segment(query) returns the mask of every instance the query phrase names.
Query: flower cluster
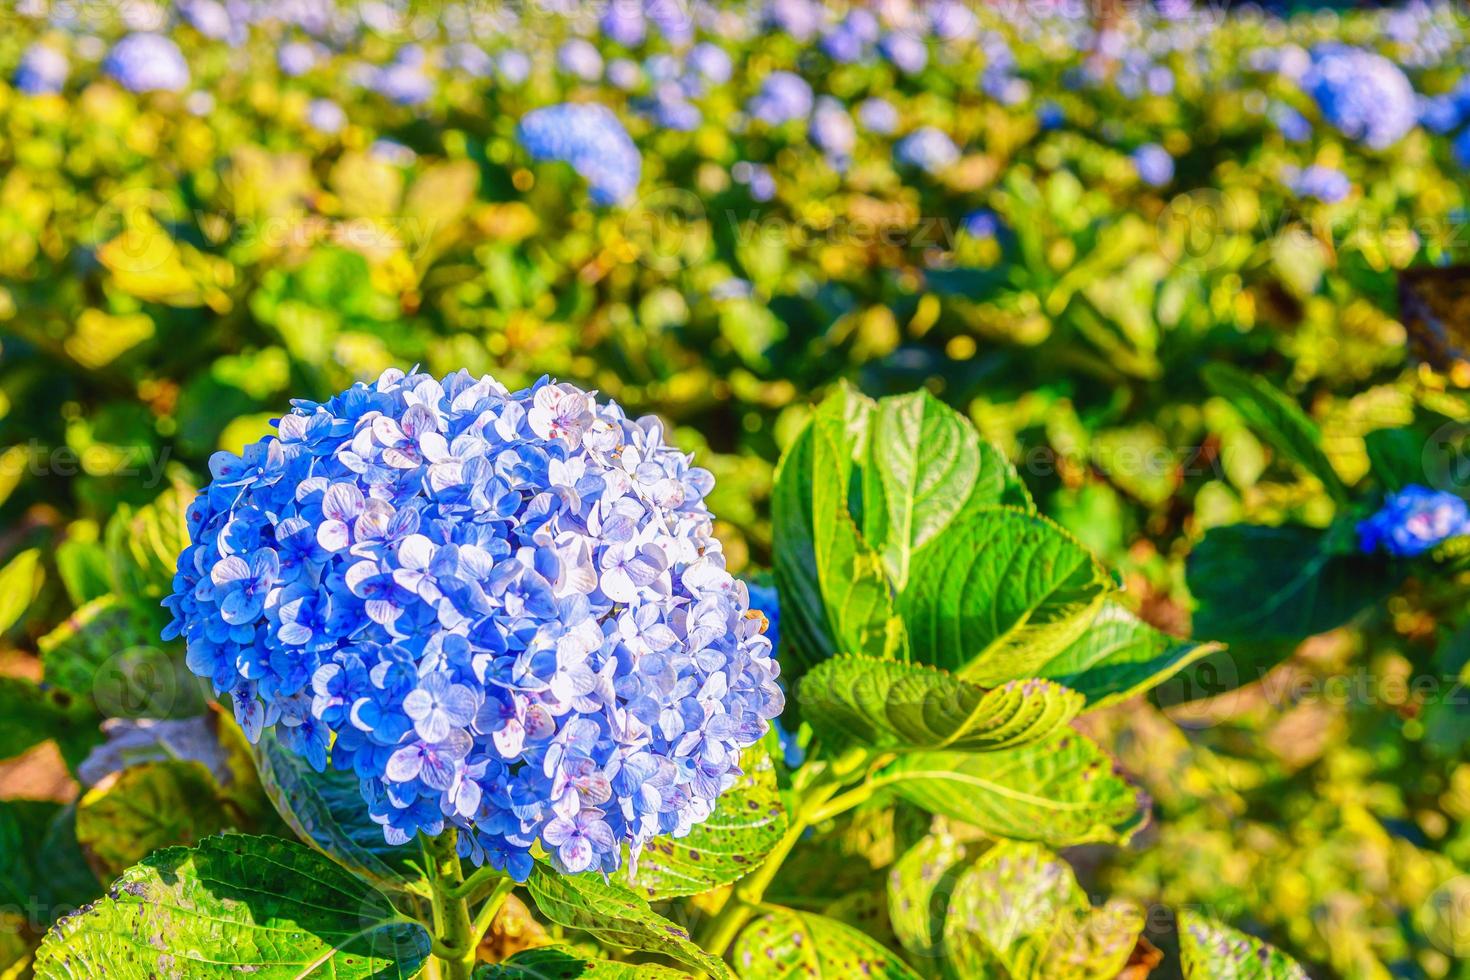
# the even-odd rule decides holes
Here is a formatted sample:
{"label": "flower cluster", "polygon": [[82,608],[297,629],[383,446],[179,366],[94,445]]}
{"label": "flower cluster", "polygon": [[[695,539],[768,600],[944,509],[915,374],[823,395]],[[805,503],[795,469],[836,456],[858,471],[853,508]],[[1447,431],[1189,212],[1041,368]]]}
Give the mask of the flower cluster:
{"label": "flower cluster", "polygon": [[961,152],[948,135],[935,127],[924,126],[905,136],[894,148],[894,156],[898,163],[920,169],[931,174],[937,173],[957,162]]}
{"label": "flower cluster", "polygon": [[1323,46],[1313,52],[1312,65],[1303,78],[1303,86],[1316,101],[1325,119],[1350,139],[1358,140],[1373,149],[1385,149],[1406,135],[1418,123],[1418,106],[1412,85],[1401,69],[1382,55],[1341,44]]}
{"label": "flower cluster", "polygon": [[70,69],[66,56],[54,47],[43,43],[37,43],[30,46],[23,55],[14,77],[14,86],[20,91],[29,95],[53,94],[61,91],[65,85]]}
{"label": "flower cluster", "polygon": [[1156,144],[1146,144],[1137,148],[1132,155],[1132,160],[1140,179],[1149,186],[1162,187],[1174,179],[1175,167],[1173,158],[1164,148]]}
{"label": "flower cluster", "polygon": [[167,37],[150,33],[134,33],[118,41],[108,54],[103,67],[105,72],[128,90],[137,93],[156,91],[180,91],[188,86],[190,79],[188,66],[177,44]]}
{"label": "flower cluster", "polygon": [[1283,174],[1285,183],[1296,195],[1306,198],[1314,198],[1325,203],[1337,203],[1345,199],[1351,191],[1351,183],[1348,177],[1338,169],[1316,164],[1304,168],[1288,167]]}
{"label": "flower cluster", "polygon": [[212,481],[187,511],[191,543],[178,559],[168,636],[183,635],[190,668],[232,696],[237,717],[253,739],[266,727],[313,764],[356,772],[369,813],[394,845],[457,825],[466,855],[525,878],[538,839],[564,872],[617,869],[625,843],[634,857],[653,836],[685,834],[710,814],[717,798],[738,776],[741,750],[759,740],[784,703],[770,644],[744,584],[729,576],[704,501],[713,477],[666,443],[657,419],[634,420],[576,387],[547,380],[517,393],[463,371],[442,380],[389,370],[372,386],[360,384],[322,404],[299,400],[271,439],[211,459]]}
{"label": "flower cluster", "polygon": [[531,111],[521,118],[517,131],[519,140],[534,159],[566,161],[589,182],[592,199],[602,205],[619,203],[629,198],[635,191],[641,175],[641,156],[622,124],[612,111],[599,104],[564,103]]}
{"label": "flower cluster", "polygon": [[1379,510],[1357,526],[1360,549],[1367,554],[1383,550],[1396,557],[1417,557],[1449,538],[1470,534],[1470,509],[1465,500],[1451,493],[1433,490],[1419,485],[1410,485],[1388,496]]}

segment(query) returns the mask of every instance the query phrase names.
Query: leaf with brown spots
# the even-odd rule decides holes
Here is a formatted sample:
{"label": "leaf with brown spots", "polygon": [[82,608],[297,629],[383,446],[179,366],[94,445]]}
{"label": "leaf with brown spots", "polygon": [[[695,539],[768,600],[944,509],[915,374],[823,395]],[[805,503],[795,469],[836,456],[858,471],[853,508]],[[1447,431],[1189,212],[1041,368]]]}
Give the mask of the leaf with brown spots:
{"label": "leaf with brown spots", "polygon": [[1182,968],[1186,980],[1308,980],[1308,975],[1292,958],[1258,939],[1187,910],[1181,910],[1178,922]]}
{"label": "leaf with brown spots", "polygon": [[833,919],[787,908],[775,908],[751,922],[740,935],[734,947],[733,960],[743,980],[783,980],[787,978],[873,978],[877,980],[919,980],[919,975],[895,954],[861,932]]}

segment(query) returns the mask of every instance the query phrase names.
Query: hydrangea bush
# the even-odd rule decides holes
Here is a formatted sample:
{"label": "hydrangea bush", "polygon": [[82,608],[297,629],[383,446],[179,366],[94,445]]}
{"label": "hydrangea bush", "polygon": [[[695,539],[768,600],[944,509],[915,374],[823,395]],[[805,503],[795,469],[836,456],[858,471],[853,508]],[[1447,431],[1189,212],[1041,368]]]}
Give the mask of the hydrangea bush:
{"label": "hydrangea bush", "polygon": [[525,879],[538,841],[562,871],[615,870],[656,835],[686,836],[740,773],[741,752],[759,740],[784,703],[770,646],[744,586],[727,572],[704,500],[714,478],[670,445],[656,419],[634,420],[578,388],[545,380],[519,393],[461,371],[444,379],[392,371],[322,403],[297,401],[274,437],[210,461],[212,480],[188,510],[190,544],[180,556],[168,633],[186,638],[189,667],[233,700],[236,717],[253,740],[268,726],[319,771],[329,764],[359,776],[365,806],[391,845],[459,826],[464,853]]}

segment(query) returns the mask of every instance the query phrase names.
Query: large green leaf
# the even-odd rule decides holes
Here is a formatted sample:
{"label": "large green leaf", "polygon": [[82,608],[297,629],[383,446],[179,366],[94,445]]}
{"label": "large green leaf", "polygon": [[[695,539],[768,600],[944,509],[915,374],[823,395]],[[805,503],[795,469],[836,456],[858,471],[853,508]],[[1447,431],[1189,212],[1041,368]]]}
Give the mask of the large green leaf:
{"label": "large green leaf", "polygon": [[900,857],[889,871],[887,891],[890,924],[895,936],[916,961],[930,961],[943,956],[942,944],[944,923],[951,894],[960,875],[967,865],[967,847],[947,833],[936,833],[923,838]]}
{"label": "large green leaf", "polygon": [[300,838],[341,865],[384,889],[399,890],[423,877],[406,863],[419,857],[417,849],[387,845],[380,825],[370,821],[361,791],[360,781],[353,773],[333,770],[318,773],[301,756],[284,748],[272,732],[264,732],[253,749],[263,789],[283,820]]}
{"label": "large green leaf", "polygon": [[841,922],[820,915],[777,907],[746,925],[734,946],[732,958],[743,980],[782,980],[813,977],[869,977],[890,980],[919,980],[919,975],[893,953],[863,933]]}
{"label": "large green leaf", "polygon": [[548,946],[523,950],[497,964],[481,965],[474,974],[475,980],[678,980],[688,975],[669,968],[647,964],[636,964],[607,960],[591,960],[564,947]]}
{"label": "large green leaf", "polygon": [[717,978],[731,978],[730,971],[720,959],[704,951],[691,940],[688,930],[655,913],[641,896],[620,884],[604,880],[596,873],[565,875],[538,864],[527,882],[527,889],[542,915],[561,926],[585,932],[608,944],[667,956]]}
{"label": "large green leaf", "polygon": [[818,407],[812,422],[813,452],[812,513],[816,569],[833,637],[841,650],[883,656],[902,642],[897,633],[902,626],[894,619],[892,593],[881,556],[864,539],[849,499],[857,460],[865,453],[874,406],[866,399],[842,385]]}
{"label": "large green leaf", "polygon": [[77,804],[76,836],[102,880],[110,880],[157,849],[175,845],[188,845],[224,830],[239,829],[239,816],[223,801],[220,789],[206,765],[193,760],[147,762],[124,770],[88,791]]}
{"label": "large green leaf", "polygon": [[1068,723],[1079,712],[1084,699],[1060,685],[1040,680],[1011,681],[990,691],[934,667],[863,657],[843,656],[822,663],[803,678],[798,691],[803,716],[825,738],[836,744],[851,742],[885,751],[948,748],[978,750],[999,749],[1047,738]]}
{"label": "large green leaf", "polygon": [[653,901],[699,893],[738,880],[755,869],[783,835],[787,826],[787,814],[777,783],[774,764],[763,742],[742,751],[741,763],[746,773],[719,797],[713,813],[683,838],[661,837],[650,842],[640,854],[635,873],[630,863],[624,874],[625,884]]}
{"label": "large green leaf", "polygon": [[231,835],[206,839],[194,848],[171,848],[155,853],[114,882],[107,898],[58,924],[42,945],[35,962],[37,980],[106,977],[110,980],[148,980],[161,976],[216,977],[248,975],[266,980],[325,975],[341,978],[407,978],[416,974],[429,953],[429,937],[422,927],[397,911],[383,894],[305,846],[274,838]]}
{"label": "large green leaf", "polygon": [[898,604],[907,625],[912,659],[952,671],[983,686],[1034,676],[1036,669],[1077,638],[1097,612],[1111,586],[1105,571],[1080,543],[1047,519],[1009,507],[984,507],[972,512],[915,554],[909,583]]}
{"label": "large green leaf", "polygon": [[925,810],[976,826],[992,836],[1039,841],[1055,846],[1100,842],[1125,842],[1146,820],[1138,792],[1111,769],[1111,761],[1092,741],[1070,730],[1045,741],[996,752],[923,752],[902,756],[877,774],[877,785],[892,787],[899,795]]}
{"label": "large green leaf", "polygon": [[992,447],[982,442],[969,421],[922,389],[912,394],[882,399],[873,413],[863,476],[863,535],[870,546],[879,552],[895,589],[902,590],[908,580],[911,554],[942,532],[965,509],[988,504],[1014,503],[1026,508],[1030,503],[1011,465]]}
{"label": "large green leaf", "polygon": [[1249,426],[1281,455],[1297,463],[1316,477],[1339,505],[1348,501],[1347,490],[1323,449],[1321,431],[1296,403],[1263,379],[1220,361],[1204,367],[1200,375],[1211,391],[1230,402]]}
{"label": "large green leaf", "polygon": [[1142,911],[1128,902],[1113,902],[1102,908],[1093,909],[1068,865],[1043,847],[1029,843],[1002,840],[983,855],[957,880],[944,926],[943,942],[950,968],[957,977],[1005,976],[1011,980],[1087,980],[1116,977],[1128,960],[1144,924]]}
{"label": "large green leaf", "polygon": [[1038,673],[1078,692],[1085,698],[1087,710],[1095,710],[1143,693],[1202,657],[1222,649],[1220,644],[1184,640],[1156,630],[1116,603],[1107,603],[1088,629],[1068,647],[1041,667]]}
{"label": "large green leaf", "polygon": [[39,589],[43,575],[39,564],[40,550],[33,548],[19,552],[0,571],[0,633],[6,632],[19,621],[30,605]]}
{"label": "large green leaf", "polygon": [[[1342,625],[1393,591],[1399,578],[1386,562],[1354,553],[1344,553],[1334,546],[1335,532],[1291,525],[1274,527],[1240,524],[1211,528],[1191,553],[1187,562],[1187,582],[1197,604],[1193,633],[1202,638],[1247,644],[1273,640],[1297,641]],[[1258,679],[1245,676],[1240,683]]]}
{"label": "large green leaf", "polygon": [[1182,968],[1186,980],[1309,980],[1306,971],[1290,957],[1261,941],[1189,910],[1181,910],[1179,914],[1179,933]]}
{"label": "large green leaf", "polygon": [[48,927],[56,917],[70,912],[101,895],[101,885],[88,866],[75,837],[75,808],[46,801],[4,800],[0,802],[0,923],[6,911],[25,917],[31,926],[39,930]]}
{"label": "large green leaf", "polygon": [[784,454],[777,469],[772,498],[772,514],[774,547],[773,568],[781,603],[781,648],[779,652],[784,674],[791,677],[831,655],[836,648],[827,619],[825,604],[816,568],[812,511],[813,459],[814,434],[809,424]]}

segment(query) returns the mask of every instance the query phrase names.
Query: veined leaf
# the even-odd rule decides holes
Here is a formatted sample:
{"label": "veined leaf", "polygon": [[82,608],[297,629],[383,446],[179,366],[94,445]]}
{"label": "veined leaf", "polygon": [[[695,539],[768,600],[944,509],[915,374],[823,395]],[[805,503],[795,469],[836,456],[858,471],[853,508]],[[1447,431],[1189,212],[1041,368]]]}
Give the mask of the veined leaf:
{"label": "veined leaf", "polygon": [[144,980],[158,976],[221,977],[243,975],[272,980],[318,975],[382,980],[415,976],[429,953],[429,937],[422,927],[397,911],[383,894],[303,845],[274,838],[230,835],[205,839],[196,848],[171,848],[154,853],[115,882],[106,899],[59,923],[42,944],[34,962],[37,980],[107,977],[111,980]]}
{"label": "veined leaf", "polygon": [[1309,980],[1307,973],[1290,957],[1264,942],[1188,910],[1180,910],[1178,921],[1182,967],[1186,980]]}
{"label": "veined leaf", "polygon": [[146,762],[126,769],[89,790],[78,803],[76,831],[78,840],[101,880],[110,880],[157,849],[175,845],[189,845],[226,829],[237,829],[237,819],[221,798],[219,788],[206,765],[195,761]]}
{"label": "veined leaf", "polygon": [[777,783],[774,764],[763,742],[742,751],[741,765],[746,771],[730,789],[721,794],[711,815],[682,838],[663,837],[650,841],[638,858],[636,875],[629,864],[623,882],[652,901],[694,894],[736,881],[757,868],[787,829],[787,814]]}
{"label": "veined leaf", "polygon": [[1330,531],[1297,526],[1274,527],[1242,524],[1211,528],[1187,558],[1187,582],[1198,606],[1193,620],[1196,636],[1226,641],[1300,640],[1339,626],[1395,589],[1399,578],[1385,563],[1370,556],[1335,553]]}
{"label": "veined leaf", "polygon": [[816,567],[812,511],[813,462],[814,434],[809,424],[783,456],[777,468],[772,498],[774,551],[773,568],[781,603],[781,648],[779,652],[784,674],[794,676],[831,655],[836,648],[827,619],[826,608]]}
{"label": "veined leaf", "polygon": [[913,660],[946,669],[978,684],[992,685],[1008,680],[1034,676],[1036,669],[1080,636],[1101,605],[1111,586],[1105,571],[1080,543],[1047,519],[1009,507],[985,507],[971,513],[915,555],[908,586],[900,596],[899,609],[907,624]]}
{"label": "veined leaf", "polygon": [[1086,699],[1086,710],[1095,710],[1143,693],[1197,660],[1222,648],[1221,644],[1180,639],[1153,628],[1119,605],[1107,603],[1088,629],[1068,647],[1041,667],[1038,673],[1076,691]]}
{"label": "veined leaf", "polygon": [[1011,681],[990,691],[934,667],[846,655],[823,662],[802,679],[799,691],[803,717],[833,743],[853,742],[885,751],[950,748],[974,750],[1001,749],[1046,738],[1067,724],[1080,710],[1084,699],[1060,685],[1040,680]]}
{"label": "veined leaf", "polygon": [[900,796],[931,812],[977,826],[990,835],[1062,846],[1094,842],[1126,842],[1146,821],[1139,792],[1111,770],[1111,761],[1092,741],[1070,730],[1042,742],[994,752],[924,752],[904,755],[878,773],[876,784],[891,786]]}
{"label": "veined leaf", "polygon": [[949,965],[958,976],[977,977],[998,975],[1017,980],[1084,980],[1117,976],[1128,960],[1144,924],[1141,910],[1129,902],[1114,902],[1095,910],[1078,884],[1069,865],[1040,845],[1004,840],[985,853],[958,879],[945,921],[943,942]]}
{"label": "veined leaf", "polygon": [[73,766],[79,764],[93,746],[102,740],[98,717],[89,702],[82,701],[63,691],[38,685],[22,678],[0,676],[0,728],[0,761],[15,756],[49,739],[55,739],[68,763]]}
{"label": "veined leaf", "polygon": [[657,965],[628,963],[608,960],[590,960],[564,947],[548,946],[522,950],[500,963],[481,965],[474,974],[475,980],[587,980],[677,980],[688,976],[684,973]]}
{"label": "veined leaf", "polygon": [[870,977],[882,980],[920,980],[919,975],[893,953],[861,932],[833,919],[810,913],[779,907],[765,914],[748,924],[735,943],[732,957],[743,980],[781,980],[811,977]]}
{"label": "veined leaf", "polygon": [[415,848],[392,847],[385,842],[381,827],[369,819],[356,775],[331,769],[318,774],[301,756],[282,747],[273,732],[263,733],[254,749],[262,786],[281,817],[304,841],[350,871],[385,889],[399,890],[422,876],[404,863],[418,855]]}
{"label": "veined leaf", "polygon": [[869,545],[880,553],[895,589],[902,590],[908,579],[911,556],[969,508],[992,504],[1013,503],[1029,508],[1029,501],[1013,469],[997,450],[981,441],[971,422],[921,389],[913,394],[882,399],[873,412],[863,477],[863,534]]}
{"label": "veined leaf", "polygon": [[890,923],[895,935],[906,950],[917,959],[931,960],[943,956],[942,941],[947,908],[958,877],[967,865],[967,848],[950,834],[930,834],[906,851],[894,864],[889,873],[887,891]]}
{"label": "veined leaf", "polygon": [[538,864],[527,883],[528,890],[539,911],[548,919],[565,927],[582,931],[612,945],[665,955],[716,978],[730,980],[731,975],[723,961],[701,949],[691,939],[687,930],[652,911],[644,899],[621,884],[603,881],[597,872],[566,876]]}
{"label": "veined leaf", "polygon": [[1228,364],[1216,362],[1205,367],[1200,375],[1211,391],[1230,402],[1249,426],[1283,456],[1297,463],[1317,478],[1335,501],[1344,505],[1348,499],[1347,490],[1323,449],[1321,431],[1296,403],[1263,379],[1246,373]]}

